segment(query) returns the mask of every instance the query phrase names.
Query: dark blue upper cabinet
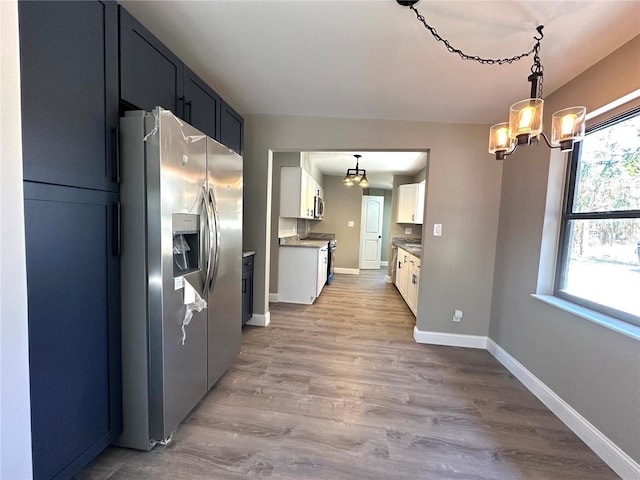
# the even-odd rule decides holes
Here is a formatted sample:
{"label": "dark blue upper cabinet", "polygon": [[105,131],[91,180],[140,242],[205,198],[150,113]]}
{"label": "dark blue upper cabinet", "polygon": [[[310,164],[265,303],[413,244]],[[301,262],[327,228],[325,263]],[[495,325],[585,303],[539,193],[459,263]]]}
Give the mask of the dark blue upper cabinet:
{"label": "dark blue upper cabinet", "polygon": [[120,94],[121,100],[130,106],[137,109],[150,110],[157,106],[170,110],[178,116],[183,116],[183,63],[177,57],[140,23],[124,9],[120,6],[119,10],[120,32]]}
{"label": "dark blue upper cabinet", "polygon": [[19,23],[21,70],[24,179],[32,181],[113,191],[118,191],[116,156],[116,129],[118,122],[118,63],[117,40],[117,8],[115,2],[24,1],[19,3]]}
{"label": "dark blue upper cabinet", "polygon": [[223,100],[221,102],[220,125],[220,130],[219,141],[239,154],[242,155],[243,151],[243,118],[236,112]]}
{"label": "dark blue upper cabinet", "polygon": [[183,116],[184,120],[212,138],[217,139],[218,126],[219,122],[220,103],[221,99],[213,90],[185,65],[184,70],[184,112]]}
{"label": "dark blue upper cabinet", "polygon": [[120,33],[120,98],[126,108],[150,110],[158,105],[169,110],[206,134],[241,154],[243,139],[243,118],[220,98],[218,94],[192,71],[162,43],[122,7],[119,7]]}

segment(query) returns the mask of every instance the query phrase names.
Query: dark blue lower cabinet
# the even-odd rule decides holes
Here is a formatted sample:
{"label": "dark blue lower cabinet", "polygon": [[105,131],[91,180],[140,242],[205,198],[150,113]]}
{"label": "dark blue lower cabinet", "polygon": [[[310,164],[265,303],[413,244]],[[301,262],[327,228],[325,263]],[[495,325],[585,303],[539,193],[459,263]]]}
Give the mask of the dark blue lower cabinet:
{"label": "dark blue lower cabinet", "polygon": [[121,431],[121,369],[120,365],[119,220],[118,194],[107,192],[25,182],[25,221],[29,326],[29,344],[33,459],[34,479],[66,479],[78,472],[118,436]]}

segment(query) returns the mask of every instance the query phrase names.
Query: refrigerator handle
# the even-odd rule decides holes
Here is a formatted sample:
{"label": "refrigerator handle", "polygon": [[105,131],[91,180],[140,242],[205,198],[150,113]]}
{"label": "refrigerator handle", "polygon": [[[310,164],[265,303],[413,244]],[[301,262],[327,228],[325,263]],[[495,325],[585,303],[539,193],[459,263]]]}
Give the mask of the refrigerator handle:
{"label": "refrigerator handle", "polygon": [[220,241],[220,234],[219,215],[216,198],[213,189],[209,188],[208,191],[209,201],[211,206],[213,223],[215,234],[212,236],[215,247],[213,266],[210,279],[209,280],[209,290],[212,290],[216,282],[219,263]]}
{"label": "refrigerator handle", "polygon": [[206,254],[207,258],[206,269],[206,274],[204,282],[203,289],[204,291],[206,289],[211,272],[212,264],[212,245],[213,241],[212,232],[212,223],[211,218],[212,214],[206,187],[202,187],[202,199],[206,216],[207,236],[207,247]]}

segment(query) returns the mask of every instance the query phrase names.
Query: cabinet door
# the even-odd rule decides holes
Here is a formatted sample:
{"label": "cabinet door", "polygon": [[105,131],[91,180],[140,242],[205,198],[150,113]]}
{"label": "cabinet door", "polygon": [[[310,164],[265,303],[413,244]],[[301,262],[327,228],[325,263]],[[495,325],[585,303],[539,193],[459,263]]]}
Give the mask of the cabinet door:
{"label": "cabinet door", "polygon": [[417,185],[416,189],[415,202],[415,224],[423,224],[424,210],[425,195],[426,183],[422,182]]}
{"label": "cabinet door", "polygon": [[236,112],[223,100],[221,100],[220,119],[220,133],[217,137],[221,143],[233,150],[237,153],[241,155],[243,154],[243,118]]}
{"label": "cabinet door", "polygon": [[25,224],[29,325],[29,348],[33,462],[35,479],[69,478],[115,440],[121,429],[121,415],[119,261],[117,240],[117,194],[106,192],[25,182]]}
{"label": "cabinet door", "polygon": [[119,7],[120,35],[120,98],[131,107],[150,111],[156,106],[160,106],[171,111],[178,116],[183,117],[182,93],[183,89],[183,63],[165,46],[122,7]]}
{"label": "cabinet door", "polygon": [[405,299],[407,304],[415,316],[417,313],[417,301],[418,295],[419,273],[419,260],[413,256],[409,256],[409,262],[406,297]]}
{"label": "cabinet door", "polygon": [[313,196],[315,182],[311,176],[304,170],[301,170],[301,178],[302,182],[301,193],[302,217],[309,219],[313,219],[314,199],[314,194]]}
{"label": "cabinet door", "polygon": [[306,200],[307,179],[306,172],[300,167],[281,167],[280,172],[281,179],[280,190],[280,209],[279,216],[287,218],[309,218],[309,206]]}
{"label": "cabinet door", "polygon": [[411,183],[406,185],[400,185],[398,188],[398,193],[399,197],[398,202],[398,206],[397,223],[413,223],[414,217],[413,207],[414,199],[414,192]]}
{"label": "cabinet door", "polygon": [[210,137],[218,140],[218,128],[220,108],[220,97],[205,83],[186,66],[184,68],[184,110],[183,119]]}
{"label": "cabinet door", "polygon": [[409,275],[409,254],[403,250],[399,248],[398,251],[398,268],[396,276],[396,286],[404,299],[406,296],[407,290],[407,286]]}
{"label": "cabinet door", "polygon": [[326,283],[327,277],[327,270],[328,252],[327,248],[323,248],[318,250],[318,255],[317,278],[317,287],[316,296],[319,296],[323,288]]}
{"label": "cabinet door", "polygon": [[116,130],[118,119],[118,68],[116,2],[21,1],[19,5],[19,14],[24,178],[31,181],[113,191],[118,191],[116,157]]}
{"label": "cabinet door", "polygon": [[251,319],[253,310],[253,256],[243,258],[242,287],[242,324],[244,325],[247,321]]}

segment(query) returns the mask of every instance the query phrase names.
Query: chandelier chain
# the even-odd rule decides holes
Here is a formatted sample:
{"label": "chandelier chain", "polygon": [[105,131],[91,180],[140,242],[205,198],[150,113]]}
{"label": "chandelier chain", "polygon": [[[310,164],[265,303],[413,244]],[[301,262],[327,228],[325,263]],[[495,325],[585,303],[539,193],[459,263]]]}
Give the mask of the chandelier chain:
{"label": "chandelier chain", "polygon": [[542,27],[538,27],[538,31],[541,36],[540,38],[534,37],[537,41],[533,48],[534,54],[534,62],[531,67],[532,74],[537,75],[537,86],[538,90],[537,95],[538,98],[542,98],[543,84],[543,69],[539,55],[540,49],[540,41],[542,38]]}
{"label": "chandelier chain", "polygon": [[[536,28],[541,37],[533,37],[536,41],[535,45],[528,51],[512,57],[499,59],[485,58],[475,55],[469,55],[452,46],[449,41],[440,36],[434,27],[428,24],[424,16],[420,14],[418,10],[412,5],[408,7],[415,13],[417,18],[433,36],[437,41],[442,42],[450,53],[454,53],[459,55],[461,59],[473,61],[486,65],[497,65],[510,64],[517,61],[534,54],[534,64],[532,67],[532,74],[535,68],[537,72],[542,73],[542,66],[538,55],[540,47],[540,41],[542,38],[542,26]],[[542,82],[539,83],[541,91]]]}

